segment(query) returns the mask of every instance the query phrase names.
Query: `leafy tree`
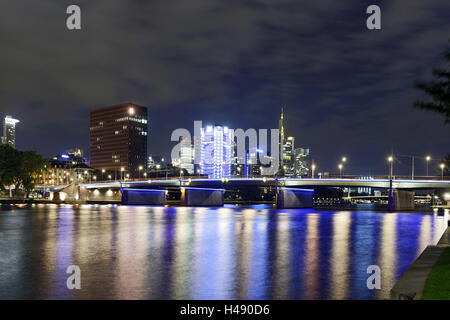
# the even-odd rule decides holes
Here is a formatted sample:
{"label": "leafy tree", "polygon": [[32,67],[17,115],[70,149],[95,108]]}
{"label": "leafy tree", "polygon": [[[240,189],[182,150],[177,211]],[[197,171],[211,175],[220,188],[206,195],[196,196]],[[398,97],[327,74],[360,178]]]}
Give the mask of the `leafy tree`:
{"label": "leafy tree", "polygon": [[34,151],[25,151],[21,153],[21,173],[19,177],[19,183],[23,188],[27,194],[31,192],[34,188],[37,180],[38,174],[45,166],[47,162],[42,156],[38,154]]}
{"label": "leafy tree", "polygon": [[[424,92],[431,97],[431,101],[426,102],[422,101],[417,101],[414,103],[414,107],[439,113],[441,113],[445,118],[444,124],[450,124],[450,67],[444,68],[436,67],[432,69],[432,73],[435,78],[434,80],[428,82],[422,81],[415,81],[415,87]],[[446,61],[450,64],[450,48],[445,50],[443,55]]]}
{"label": "leafy tree", "polygon": [[42,156],[33,151],[19,151],[6,144],[0,145],[0,190],[4,192],[8,186],[9,190],[9,196],[12,197],[12,191],[11,187],[14,185],[16,189],[23,188],[26,194],[33,190],[35,186],[36,179],[40,171],[44,168],[47,163]]}
{"label": "leafy tree", "polygon": [[450,153],[447,153],[446,157],[442,160],[442,164],[443,163],[445,164],[444,171],[444,176],[450,176]]}
{"label": "leafy tree", "polygon": [[12,191],[11,186],[17,183],[18,179],[20,175],[21,159],[21,155],[19,151],[13,148],[7,144],[2,144],[0,147],[0,190],[5,191],[7,186],[9,189],[9,196],[12,197]]}

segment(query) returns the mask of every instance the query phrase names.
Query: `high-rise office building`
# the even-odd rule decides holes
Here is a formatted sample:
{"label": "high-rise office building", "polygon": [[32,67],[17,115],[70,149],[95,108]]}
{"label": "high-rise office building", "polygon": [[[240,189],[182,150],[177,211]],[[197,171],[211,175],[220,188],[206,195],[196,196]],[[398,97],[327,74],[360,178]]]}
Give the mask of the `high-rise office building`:
{"label": "high-rise office building", "polygon": [[225,178],[230,177],[231,173],[232,150],[234,138],[233,136],[233,132],[226,127],[218,126],[209,126],[201,129],[201,162],[200,166],[201,174],[207,175],[211,178]]}
{"label": "high-rise office building", "polygon": [[283,146],[283,155],[282,160],[284,172],[286,176],[291,176],[295,175],[294,169],[295,149],[294,151],[295,145],[295,138],[291,136],[289,136],[285,141],[284,145]]}
{"label": "high-rise office building", "polygon": [[132,178],[139,176],[139,167],[145,168],[147,164],[147,108],[142,106],[130,103],[101,108],[90,112],[90,167],[101,170],[102,169],[118,172],[120,176],[127,174]]}
{"label": "high-rise office building", "polygon": [[280,168],[282,169],[282,173],[286,176],[304,176],[309,173],[310,157],[310,149],[306,148],[295,148],[295,137],[291,136],[285,137],[285,131],[284,122],[285,118],[284,113],[284,109],[282,106],[280,118],[278,123],[279,131],[279,141],[280,153],[279,157],[280,161]]}
{"label": "high-rise office building", "polygon": [[310,153],[309,149],[301,148],[296,148],[294,152],[294,175],[298,177],[307,176],[310,172],[311,161],[310,158]]}
{"label": "high-rise office building", "polygon": [[280,167],[283,163],[283,155],[284,137],[284,110],[282,106],[281,108],[281,113],[280,118],[278,122],[279,136],[279,160]]}
{"label": "high-rise office building", "polygon": [[172,159],[172,165],[181,169],[185,169],[189,175],[194,173],[194,150],[193,145],[192,145],[190,140],[186,139],[182,139],[184,138],[182,136],[180,139],[180,148],[179,157],[175,158]]}
{"label": "high-rise office building", "polygon": [[180,158],[180,167],[181,169],[185,169],[189,174],[193,174],[194,172],[194,150],[193,146],[190,141],[190,140],[185,139],[181,141]]}
{"label": "high-rise office building", "polygon": [[15,119],[8,115],[4,118],[3,134],[2,139],[2,144],[7,144],[14,148],[15,148],[15,127],[16,123],[20,122],[19,120]]}

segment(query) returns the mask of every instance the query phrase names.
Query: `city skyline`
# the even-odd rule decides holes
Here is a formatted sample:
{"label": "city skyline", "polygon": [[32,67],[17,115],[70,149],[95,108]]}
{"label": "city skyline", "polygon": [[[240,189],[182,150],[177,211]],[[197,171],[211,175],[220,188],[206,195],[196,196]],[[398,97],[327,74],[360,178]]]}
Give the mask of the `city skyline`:
{"label": "city skyline", "polygon": [[[318,167],[318,163],[323,163],[320,158],[314,157],[314,153],[310,154],[310,148],[296,148],[292,149],[295,137],[287,134],[284,124],[285,119],[284,114],[284,107],[281,107],[281,117],[278,121],[278,127],[280,134],[279,138],[283,137],[285,143],[280,145],[280,150],[283,149],[279,156],[286,155],[285,148],[292,148],[289,151],[290,157],[302,157],[301,163],[305,174],[310,174],[313,165],[316,173],[335,175],[345,168],[346,174],[355,175],[362,175],[366,174],[370,176],[383,175],[387,172],[370,172],[358,172],[351,168],[348,171],[347,162],[348,154],[342,153],[342,157],[336,156],[335,167],[325,168]],[[395,156],[395,175],[406,176],[411,175],[412,166],[411,161],[412,156],[416,159],[414,166],[414,171],[417,176],[439,176],[442,170],[441,164],[446,154],[444,151],[441,157],[433,156],[429,153],[406,155],[394,152],[386,152],[386,155],[379,160],[383,162],[384,160],[389,172],[391,155]],[[177,166],[178,158],[172,159],[168,155],[176,142],[171,142],[170,146],[165,152],[157,153],[150,150],[146,151],[146,155],[144,159],[135,165],[136,171],[139,167],[148,168],[146,163],[148,156],[158,156],[168,159],[167,164],[171,162],[175,161],[174,165]],[[74,146],[79,146],[84,144],[80,142],[71,146],[67,145],[51,154],[44,154],[44,156],[50,159],[57,155],[61,155]],[[128,106],[135,106],[143,108],[136,103],[126,102],[112,107],[123,106],[128,110]],[[112,167],[103,165],[93,165],[100,170],[113,170]],[[194,173],[194,157],[192,154],[192,169],[187,170],[192,174],[200,172],[200,168]],[[81,150],[89,151],[93,147],[88,143],[86,149],[81,147]],[[88,162],[92,168],[90,153],[89,152]],[[111,107],[101,107],[93,111],[111,108]],[[123,164],[117,167],[119,171],[124,165]],[[296,165],[292,162],[293,167],[290,169],[293,170]],[[217,121],[210,121],[209,123],[217,123]],[[290,174],[294,176],[302,176],[297,174]],[[191,148],[193,153],[194,147],[192,144]],[[125,172],[131,172],[131,170],[126,169]],[[5,121],[3,130],[6,130]],[[12,119],[17,122],[21,120]],[[136,172],[136,178],[138,175],[138,170]],[[41,150],[32,149],[39,152]],[[307,162],[307,166],[303,165]]]}

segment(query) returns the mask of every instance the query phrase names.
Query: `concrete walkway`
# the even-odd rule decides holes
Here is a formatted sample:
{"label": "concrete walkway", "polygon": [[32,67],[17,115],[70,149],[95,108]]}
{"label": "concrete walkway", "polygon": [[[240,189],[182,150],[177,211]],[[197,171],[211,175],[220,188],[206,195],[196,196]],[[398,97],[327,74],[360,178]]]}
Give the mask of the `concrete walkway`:
{"label": "concrete walkway", "polygon": [[445,248],[450,246],[450,228],[447,228],[440,240],[436,246],[428,246],[413,264],[391,290],[390,298],[394,300],[417,300],[421,299],[426,282],[433,267],[445,249]]}
{"label": "concrete walkway", "polygon": [[[437,245],[438,246],[443,246],[445,247],[450,246],[450,227],[448,227],[446,231],[444,233]],[[449,222],[450,224],[450,221]]]}

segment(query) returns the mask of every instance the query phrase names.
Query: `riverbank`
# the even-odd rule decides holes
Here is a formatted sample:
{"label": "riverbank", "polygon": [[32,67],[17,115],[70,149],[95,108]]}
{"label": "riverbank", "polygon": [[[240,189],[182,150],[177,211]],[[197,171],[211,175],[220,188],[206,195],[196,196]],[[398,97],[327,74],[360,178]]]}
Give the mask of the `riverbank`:
{"label": "riverbank", "polygon": [[434,266],[430,274],[425,286],[423,293],[422,300],[450,300],[450,247],[446,247],[441,255],[439,259]]}
{"label": "riverbank", "polygon": [[450,299],[450,227],[447,227],[440,240],[436,246],[428,246],[419,257],[394,286],[391,290],[390,298],[393,300],[417,300],[424,299],[428,300],[441,299]]}

